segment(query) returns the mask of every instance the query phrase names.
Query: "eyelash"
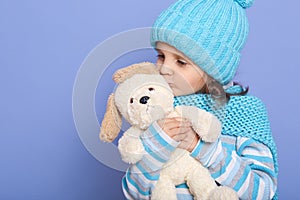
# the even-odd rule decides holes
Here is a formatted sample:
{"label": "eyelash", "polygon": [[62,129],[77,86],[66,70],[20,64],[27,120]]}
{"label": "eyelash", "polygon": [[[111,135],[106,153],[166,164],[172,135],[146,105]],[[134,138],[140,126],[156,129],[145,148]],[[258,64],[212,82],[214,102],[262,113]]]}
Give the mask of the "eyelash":
{"label": "eyelash", "polygon": [[[184,66],[188,64],[186,61],[179,59],[176,60],[176,61],[179,65]],[[165,58],[166,57],[162,54],[158,54],[157,56],[158,60],[164,60]]]}
{"label": "eyelash", "polygon": [[164,59],[166,57],[162,54],[158,54],[157,57],[159,59]]}
{"label": "eyelash", "polygon": [[183,66],[187,65],[187,62],[186,62],[182,60],[177,60],[177,64],[178,63]]}

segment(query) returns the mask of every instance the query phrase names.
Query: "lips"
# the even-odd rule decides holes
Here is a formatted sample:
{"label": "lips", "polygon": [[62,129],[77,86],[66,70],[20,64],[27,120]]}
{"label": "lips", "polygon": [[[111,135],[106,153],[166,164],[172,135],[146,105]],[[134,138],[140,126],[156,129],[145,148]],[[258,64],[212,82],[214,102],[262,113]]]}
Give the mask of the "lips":
{"label": "lips", "polygon": [[169,83],[167,84],[171,87],[175,87],[176,85],[173,83]]}

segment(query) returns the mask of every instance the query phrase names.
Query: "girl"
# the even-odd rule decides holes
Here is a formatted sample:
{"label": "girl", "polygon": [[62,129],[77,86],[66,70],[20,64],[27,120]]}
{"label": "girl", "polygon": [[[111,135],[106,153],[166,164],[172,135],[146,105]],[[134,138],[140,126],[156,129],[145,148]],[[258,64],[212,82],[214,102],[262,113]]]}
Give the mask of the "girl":
{"label": "girl", "polygon": [[[239,62],[240,52],[246,40],[248,32],[248,25],[245,8],[251,6],[252,1],[235,0],[179,0],[163,12],[157,19],[152,29],[151,42],[158,53],[157,65],[160,72],[169,84],[175,95],[175,105],[193,105],[213,113],[221,120],[223,125],[222,134],[218,141],[214,143],[204,143],[193,130],[188,122],[181,118],[171,118],[163,119],[153,123],[140,137],[148,153],[137,163],[129,167],[122,181],[124,193],[127,199],[151,199],[151,191],[159,177],[160,170],[176,147],[188,150],[192,156],[204,166],[208,168],[212,176],[218,184],[232,187],[238,194],[240,199],[276,199],[277,177],[278,172],[276,147],[272,137],[264,104],[255,97],[246,95],[249,89],[232,82]],[[176,186],[178,199],[193,199],[186,184]]]}

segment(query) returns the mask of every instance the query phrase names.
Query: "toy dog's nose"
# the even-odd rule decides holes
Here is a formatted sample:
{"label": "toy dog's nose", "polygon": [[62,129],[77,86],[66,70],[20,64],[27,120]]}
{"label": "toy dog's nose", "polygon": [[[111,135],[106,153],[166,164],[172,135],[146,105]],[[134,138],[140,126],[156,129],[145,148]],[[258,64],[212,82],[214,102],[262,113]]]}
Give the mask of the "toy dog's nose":
{"label": "toy dog's nose", "polygon": [[147,104],[147,101],[151,98],[148,96],[145,96],[141,97],[139,102],[142,104]]}

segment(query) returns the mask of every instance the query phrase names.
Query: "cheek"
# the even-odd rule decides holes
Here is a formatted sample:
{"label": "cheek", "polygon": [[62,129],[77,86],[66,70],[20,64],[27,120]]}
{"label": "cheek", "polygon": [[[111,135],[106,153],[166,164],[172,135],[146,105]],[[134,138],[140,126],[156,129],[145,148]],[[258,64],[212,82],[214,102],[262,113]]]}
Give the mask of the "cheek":
{"label": "cheek", "polygon": [[197,92],[201,90],[202,90],[203,86],[204,88],[205,82],[201,77],[200,81],[199,79],[195,81],[194,88],[196,92],[197,90]]}
{"label": "cheek", "polygon": [[188,72],[190,73],[185,74],[184,80],[188,86],[189,85],[194,91],[198,91],[202,89],[205,84],[205,79],[203,73],[201,73],[195,70],[191,70],[191,71]]}
{"label": "cheek", "polygon": [[157,68],[160,68],[163,63],[163,61],[159,59],[157,59],[156,62]]}

